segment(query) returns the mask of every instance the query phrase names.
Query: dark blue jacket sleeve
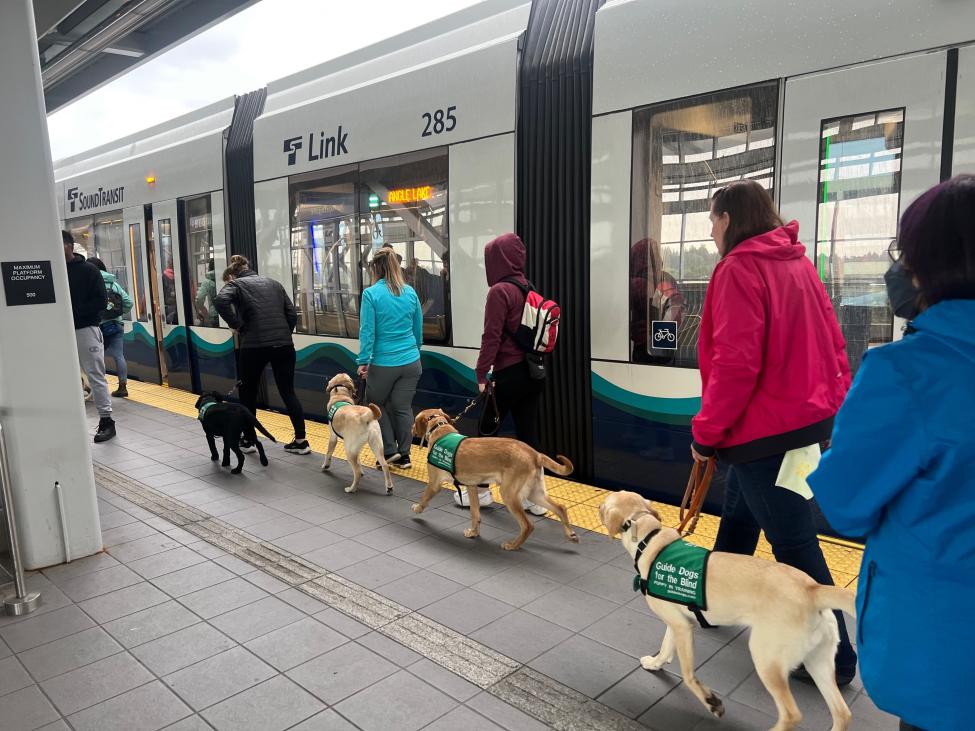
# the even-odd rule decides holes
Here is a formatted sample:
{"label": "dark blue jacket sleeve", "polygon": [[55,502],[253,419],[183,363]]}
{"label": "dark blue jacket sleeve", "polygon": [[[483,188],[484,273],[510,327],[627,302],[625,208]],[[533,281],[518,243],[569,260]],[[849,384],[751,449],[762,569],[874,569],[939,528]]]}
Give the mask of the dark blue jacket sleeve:
{"label": "dark blue jacket sleeve", "polygon": [[834,529],[848,536],[866,536],[874,530],[882,519],[886,506],[911,484],[923,469],[926,446],[931,441],[924,420],[925,410],[912,391],[913,379],[899,369],[894,355],[879,350],[866,355],[835,422],[831,448],[824,454],[819,466],[808,481],[820,507]]}

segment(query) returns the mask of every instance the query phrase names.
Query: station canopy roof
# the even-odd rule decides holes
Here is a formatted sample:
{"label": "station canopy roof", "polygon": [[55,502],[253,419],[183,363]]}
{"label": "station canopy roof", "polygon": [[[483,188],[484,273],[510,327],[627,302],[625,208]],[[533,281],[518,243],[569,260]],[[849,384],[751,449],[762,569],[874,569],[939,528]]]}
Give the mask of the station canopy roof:
{"label": "station canopy roof", "polygon": [[47,111],[51,113],[105,84],[153,57],[218,23],[258,0],[34,0],[34,12],[43,85]]}

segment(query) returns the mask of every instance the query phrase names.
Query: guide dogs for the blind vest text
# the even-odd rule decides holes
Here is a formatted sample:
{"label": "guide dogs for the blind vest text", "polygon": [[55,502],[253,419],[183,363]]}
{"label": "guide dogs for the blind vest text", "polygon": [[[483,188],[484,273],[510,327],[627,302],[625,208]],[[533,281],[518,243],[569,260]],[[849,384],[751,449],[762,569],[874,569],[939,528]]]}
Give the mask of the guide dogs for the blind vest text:
{"label": "guide dogs for the blind vest text", "polygon": [[[443,486],[444,482],[452,483],[456,479],[459,484],[467,486],[494,483],[499,485],[501,500],[518,522],[521,532],[515,540],[501,544],[504,550],[516,550],[525,542],[534,529],[522,506],[526,499],[555,513],[561,521],[566,539],[575,543],[579,540],[575,532],[571,529],[565,507],[551,499],[545,489],[544,468],[560,476],[570,475],[574,467],[567,457],[559,455],[556,461],[515,439],[493,437],[465,439],[455,453],[453,474],[432,464],[428,465],[428,484],[418,503],[412,506],[414,513],[422,513],[429,502]],[[441,409],[426,409],[415,417],[413,435],[433,445],[445,435],[458,432]],[[480,508],[478,499],[471,499],[471,527],[463,533],[470,539],[479,536]]]}
{"label": "guide dogs for the blind vest text", "polygon": [[[713,552],[707,564],[706,609],[702,614],[709,625],[745,625],[751,628],[749,647],[758,675],[773,699],[779,715],[773,731],[788,731],[797,727],[802,717],[789,688],[789,673],[802,662],[828,705],[833,719],[832,731],[846,731],[852,715],[836,683],[834,662],[839,636],[833,609],[855,616],[854,593],[843,588],[820,585],[804,573],[790,566],[745,555]],[[681,538],[676,529],[664,527],[651,502],[632,492],[618,492],[609,495],[599,508],[600,519],[611,537],[620,534],[625,550],[634,557],[640,544],[646,542],[636,567],[644,580],[655,567],[656,557],[668,545]],[[667,626],[659,653],[640,658],[644,670],[657,671],[671,661],[676,650],[685,684],[713,715],[721,718],[725,709],[715,693],[700,682],[694,673],[693,638],[694,613],[683,605],[646,594],[648,606]]]}
{"label": "guide dogs for the blind vest text", "polygon": [[255,428],[274,442],[274,438],[249,410],[241,404],[224,401],[223,396],[216,392],[206,392],[199,397],[195,404],[211,453],[211,458],[214,462],[219,458],[214,437],[220,436],[223,441],[223,459],[221,464],[225,467],[230,465],[230,452],[233,451],[237,458],[237,466],[230,471],[234,474],[240,474],[246,457],[239,447],[240,436],[253,443],[257,450],[261,464],[267,467],[268,461],[261,443],[257,438]]}
{"label": "guide dogs for the blind vest text", "polygon": [[382,470],[387,494],[393,493],[393,484],[384,455],[380,425],[381,411],[374,403],[364,406],[355,405],[356,391],[352,378],[348,374],[340,373],[331,379],[326,387],[327,403],[327,411],[330,427],[330,435],[326,456],[321,468],[323,472],[329,470],[333,453],[340,437],[344,440],[346,458],[353,471],[353,483],[344,489],[346,493],[355,493],[362,476],[362,471],[359,459],[360,453],[364,446],[368,445],[377,459]]}

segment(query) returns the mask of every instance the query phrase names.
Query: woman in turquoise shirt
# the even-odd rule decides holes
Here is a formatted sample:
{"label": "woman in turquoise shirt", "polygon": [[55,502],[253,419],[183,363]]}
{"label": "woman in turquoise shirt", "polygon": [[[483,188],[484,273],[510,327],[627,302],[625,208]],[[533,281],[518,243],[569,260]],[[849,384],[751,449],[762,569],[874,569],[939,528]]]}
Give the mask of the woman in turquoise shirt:
{"label": "woman in turquoise shirt", "polygon": [[366,402],[376,403],[382,410],[381,427],[386,461],[393,466],[407,468],[411,466],[410,457],[413,420],[412,403],[421,374],[420,349],[422,342],[423,318],[418,296],[412,287],[405,283],[398,258],[392,248],[383,247],[374,253],[370,268],[374,284],[363,291],[359,337],[358,375],[367,379]]}

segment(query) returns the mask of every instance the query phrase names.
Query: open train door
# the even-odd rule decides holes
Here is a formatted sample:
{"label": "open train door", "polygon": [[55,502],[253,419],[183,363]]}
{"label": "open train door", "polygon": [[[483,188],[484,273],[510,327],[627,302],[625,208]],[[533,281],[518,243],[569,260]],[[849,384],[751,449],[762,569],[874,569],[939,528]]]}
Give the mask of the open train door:
{"label": "open train door", "polygon": [[160,366],[160,354],[157,345],[158,326],[150,276],[150,264],[145,225],[144,207],[140,205],[123,209],[124,243],[124,256],[127,278],[125,285],[134,303],[131,311],[124,321],[124,350],[130,379],[160,384],[163,376]]}

